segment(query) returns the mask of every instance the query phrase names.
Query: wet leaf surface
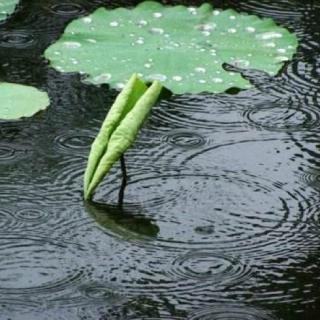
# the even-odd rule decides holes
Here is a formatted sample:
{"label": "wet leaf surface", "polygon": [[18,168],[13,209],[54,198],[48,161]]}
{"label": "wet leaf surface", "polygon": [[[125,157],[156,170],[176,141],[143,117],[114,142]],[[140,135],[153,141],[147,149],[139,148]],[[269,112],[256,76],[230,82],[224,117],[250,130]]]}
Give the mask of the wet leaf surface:
{"label": "wet leaf surface", "polygon": [[11,83],[0,83],[0,95],[1,99],[0,118],[2,120],[13,120],[18,119],[24,117],[29,117],[42,110],[49,106],[50,103],[48,95],[44,92],[40,91],[34,87],[23,85]]}
{"label": "wet leaf surface", "polygon": [[163,6],[159,3],[148,1],[141,3],[133,9],[120,8],[109,10],[102,8],[69,24],[61,38],[46,50],[45,55],[57,70],[65,72],[78,72],[88,74],[86,81],[97,84],[108,83],[114,88],[121,88],[133,73],[138,73],[147,81],[158,80],[175,93],[222,92],[232,87],[243,88],[250,87],[249,83],[236,73],[226,71],[221,67],[223,63],[229,63],[239,67],[263,70],[274,76],[281,67],[283,62],[291,59],[297,47],[297,38],[286,29],[277,25],[270,19],[262,19],[253,15],[241,14],[233,10],[213,9],[211,5],[205,3],[199,7]]}

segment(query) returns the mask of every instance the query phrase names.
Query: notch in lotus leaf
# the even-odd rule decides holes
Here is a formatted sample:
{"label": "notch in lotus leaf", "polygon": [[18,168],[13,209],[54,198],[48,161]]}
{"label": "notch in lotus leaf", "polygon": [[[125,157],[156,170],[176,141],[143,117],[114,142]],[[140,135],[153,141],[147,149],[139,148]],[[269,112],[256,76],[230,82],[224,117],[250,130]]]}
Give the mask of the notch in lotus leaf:
{"label": "notch in lotus leaf", "polygon": [[90,200],[94,192],[100,183],[109,171],[112,166],[134,142],[140,128],[152,107],[156,102],[162,90],[162,86],[159,81],[154,81],[149,88],[135,73],[120,93],[116,99],[105,119],[99,132],[91,147],[87,166],[84,177],[84,196],[85,200]]}

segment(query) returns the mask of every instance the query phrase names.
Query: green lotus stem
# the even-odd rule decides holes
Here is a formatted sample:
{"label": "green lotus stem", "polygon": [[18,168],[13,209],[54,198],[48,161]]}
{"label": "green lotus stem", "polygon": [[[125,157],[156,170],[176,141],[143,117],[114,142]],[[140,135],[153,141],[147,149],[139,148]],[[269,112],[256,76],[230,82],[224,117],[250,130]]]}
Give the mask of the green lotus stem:
{"label": "green lotus stem", "polygon": [[158,81],[154,81],[149,88],[134,74],[116,99],[103,123],[101,128],[97,136],[92,145],[84,178],[84,196],[85,200],[91,199],[95,190],[113,165],[133,143],[137,135],[139,130],[152,107],[156,102],[162,89],[162,85]]}

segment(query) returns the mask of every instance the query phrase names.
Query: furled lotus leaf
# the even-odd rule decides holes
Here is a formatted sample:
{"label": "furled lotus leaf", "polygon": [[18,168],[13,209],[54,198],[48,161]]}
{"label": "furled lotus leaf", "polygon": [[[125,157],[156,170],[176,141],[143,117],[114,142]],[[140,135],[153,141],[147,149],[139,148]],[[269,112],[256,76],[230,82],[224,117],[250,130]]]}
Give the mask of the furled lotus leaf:
{"label": "furled lotus leaf", "polygon": [[41,110],[44,110],[50,103],[47,93],[40,91],[34,87],[23,85],[11,83],[0,83],[0,99],[1,103],[0,112],[0,119],[7,120],[13,120],[18,119],[24,117],[29,117]]}
{"label": "furled lotus leaf", "polygon": [[58,70],[68,72],[82,72],[88,75],[87,81],[94,83],[108,83],[113,87],[120,87],[135,71],[145,80],[159,80],[169,89],[175,93],[222,92],[231,87],[245,88],[250,87],[249,83],[239,75],[223,70],[222,63],[228,63],[239,67],[263,70],[274,76],[279,70],[283,62],[291,59],[297,47],[297,37],[284,28],[277,26],[272,19],[262,19],[254,15],[240,14],[232,10],[214,10],[210,4],[203,4],[200,8],[180,6],[163,6],[159,3],[147,1],[132,9],[119,8],[112,10],[100,8],[90,15],[79,19],[69,24],[60,40],[46,50],[45,55]]}
{"label": "furled lotus leaf", "polygon": [[7,15],[8,15],[13,12],[16,6],[19,2],[19,0],[0,0],[0,21],[6,19]]}
{"label": "furled lotus leaf", "polygon": [[92,145],[84,178],[84,196],[86,200],[90,199],[94,191],[112,166],[133,143],[138,131],[150,110],[157,100],[161,91],[162,87],[159,81],[154,81],[149,88],[134,74],[130,79],[127,84],[118,96],[115,102],[108,113],[96,138]]}

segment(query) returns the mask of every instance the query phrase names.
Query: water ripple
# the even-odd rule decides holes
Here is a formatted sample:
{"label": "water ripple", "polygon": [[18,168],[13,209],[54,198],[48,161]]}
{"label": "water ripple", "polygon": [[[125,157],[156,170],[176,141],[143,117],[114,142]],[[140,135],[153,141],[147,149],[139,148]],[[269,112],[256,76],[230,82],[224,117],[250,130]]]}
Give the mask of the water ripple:
{"label": "water ripple", "polygon": [[155,108],[152,114],[152,120],[156,128],[169,126],[176,129],[180,128],[184,129],[188,126],[188,130],[209,129],[213,129],[218,127],[222,127],[226,130],[230,129],[234,130],[242,124],[242,120],[239,114],[239,101],[237,105],[229,102],[231,101],[222,97],[219,98],[206,95],[193,96],[187,95],[185,96],[177,96],[168,101],[164,100],[160,102],[159,106]]}
{"label": "water ripple", "polygon": [[[251,276],[252,271],[248,264],[243,262],[238,258],[227,255],[223,253],[199,250],[200,251],[192,251],[186,254],[178,256],[172,263],[172,268],[170,271],[174,277],[181,283],[180,286],[184,288],[189,279],[201,282],[202,287],[206,281],[210,282],[210,286],[228,286],[240,283],[244,281]],[[192,285],[193,289],[195,287],[193,283]]]}
{"label": "water ripple", "polygon": [[[38,319],[40,318],[35,317],[35,313],[37,310],[41,310],[41,314],[44,310],[43,305],[38,301],[33,301],[25,298],[25,297],[21,298],[17,298],[5,296],[0,295],[1,313],[2,319],[15,319],[22,320],[21,315],[23,314],[24,316],[30,312],[32,315],[32,319]],[[12,316],[15,315],[15,317]]]}
{"label": "water ripple", "polygon": [[23,209],[20,209],[14,212],[13,216],[18,220],[23,222],[30,223],[33,225],[43,223],[48,221],[50,217],[49,216],[49,211],[47,211],[41,210],[35,207],[29,207],[28,209],[28,205],[25,205]]}
{"label": "water ripple", "polygon": [[290,132],[297,131],[314,129],[320,127],[320,112],[309,108],[305,107],[298,109],[285,105],[282,106],[276,105],[269,107],[259,106],[253,109],[246,110],[243,114],[244,118],[248,121],[249,124],[269,130],[274,131],[281,131]]}
{"label": "water ripple", "polygon": [[91,283],[84,285],[80,286],[79,291],[81,294],[89,300],[96,302],[105,302],[106,300],[111,304],[122,303],[128,299],[125,296],[120,294],[120,290],[121,291],[119,287],[114,287],[112,284],[108,283],[104,283],[96,284]]}
{"label": "water ripple", "polygon": [[1,47],[14,48],[23,49],[31,46],[35,43],[35,39],[32,34],[27,31],[21,30],[17,30],[15,31],[1,31],[0,34],[0,45]]}
{"label": "water ripple", "polygon": [[81,258],[81,251],[78,246],[72,244],[43,237],[18,234],[16,235],[12,234],[10,235],[0,235],[1,240],[0,265],[1,274],[0,279],[1,284],[0,289],[0,294],[14,297],[15,296],[19,297],[31,295],[53,295],[57,293],[61,294],[65,290],[69,290],[79,283],[85,272],[83,268],[79,262]]}
{"label": "water ripple", "polygon": [[26,145],[28,144],[21,145],[17,143],[2,142],[1,144],[0,142],[0,165],[12,165],[13,162],[19,161],[26,158],[26,157],[30,155],[31,151],[30,146]]}
{"label": "water ripple", "polygon": [[[275,3],[269,2],[271,1],[266,2],[262,2],[254,0],[251,0],[244,3],[240,3],[241,7],[250,10],[250,9],[257,13],[260,13],[267,16],[275,16],[284,17],[289,20],[290,20],[291,17],[301,17],[302,13],[297,10],[292,10],[292,5],[286,0],[282,0],[278,1]],[[233,0],[230,2],[234,2]]]}
{"label": "water ripple", "polygon": [[236,306],[228,304],[227,306],[221,305],[214,305],[208,308],[198,310],[194,312],[194,314],[187,318],[190,320],[247,320],[251,319],[254,320],[274,320],[278,319],[270,313],[261,309],[258,309],[247,306]]}
{"label": "water ripple", "polygon": [[87,156],[89,152],[90,146],[92,144],[94,137],[92,134],[83,131],[77,132],[69,131],[60,134],[55,137],[54,141],[55,145],[58,150],[64,153],[69,155],[72,154],[83,155]]}
{"label": "water ripple", "polygon": [[307,167],[301,168],[299,176],[300,180],[307,186],[305,187],[312,187],[314,190],[319,191],[320,191],[320,171],[315,168],[310,167],[306,166]]}
{"label": "water ripple", "polygon": [[[67,203],[71,204],[80,202],[82,198],[83,174],[86,166],[86,159],[81,157],[74,156],[60,159],[55,159],[54,161],[55,165],[53,169],[50,165],[50,162],[46,164],[43,164],[42,170],[42,174],[40,175],[34,180],[32,189],[38,193],[34,195],[34,201],[38,199],[47,205],[50,204]],[[46,168],[47,164],[50,167]]]}
{"label": "water ripple", "polygon": [[[158,317],[143,317],[143,320],[183,320],[183,318],[170,316],[162,316]],[[141,320],[140,316],[139,318],[134,317],[134,318],[129,319],[132,320]]]}
{"label": "water ripple", "polygon": [[10,212],[6,210],[0,209],[0,226],[1,230],[6,230],[11,229],[15,226],[15,222],[13,217],[11,213]]}
{"label": "water ripple", "polygon": [[[48,159],[43,155],[40,156],[35,154],[36,159],[31,157],[31,162],[19,163],[19,165],[11,166],[12,170],[8,171],[4,174],[0,188],[1,202],[10,204],[17,200],[20,203],[29,203],[31,198],[33,204],[46,207],[50,205],[57,205],[63,203],[73,203],[81,201],[82,197],[82,182],[83,174],[86,164],[86,159],[74,156],[73,158],[61,158],[61,156]],[[17,182],[19,186],[17,189]]]}
{"label": "water ripple", "polygon": [[15,159],[16,150],[10,146],[4,145],[0,145],[0,163],[3,162],[11,161],[14,157]]}
{"label": "water ripple", "polygon": [[49,216],[49,210],[40,209],[35,206],[21,202],[19,202],[19,206],[24,208],[22,209],[18,209],[10,208],[10,206],[5,206],[5,210],[3,209],[0,210],[0,226],[2,230],[21,232],[31,229],[34,229],[41,224],[47,223],[51,219],[56,218],[56,215]]}
{"label": "water ripple", "polygon": [[61,3],[52,4],[47,7],[52,13],[62,16],[67,16],[65,17],[73,16],[77,16],[82,14],[85,12],[85,8],[80,4],[69,2],[59,2]]}
{"label": "water ripple", "polygon": [[[1,60],[0,64],[4,80],[34,85],[49,91],[52,103],[46,112],[33,118],[10,122],[0,121],[0,228],[0,301],[3,317],[22,319],[169,319],[238,319],[275,320],[276,316],[258,307],[235,302],[243,301],[266,305],[280,313],[284,310],[305,312],[300,316],[308,318],[307,309],[316,309],[317,297],[320,217],[319,213],[320,169],[319,136],[320,111],[318,42],[319,30],[317,19],[320,7],[316,4],[285,0],[273,1],[215,1],[222,7],[273,18],[299,37],[299,49],[293,60],[285,64],[277,76],[251,70],[240,70],[254,85],[253,89],[214,95],[209,94],[173,96],[153,108],[134,145],[126,154],[128,170],[128,182],[122,207],[117,203],[121,178],[118,163],[111,171],[97,191],[95,198],[98,202],[84,203],[82,199],[82,181],[89,147],[117,93],[106,86],[97,87],[81,84],[79,75],[59,73],[49,68],[46,60],[39,58],[46,47],[60,36],[69,21],[102,5],[106,7],[132,7],[135,3],[126,0],[115,2],[99,0],[48,0],[40,2],[22,1],[18,11],[6,21],[0,34]],[[286,55],[284,46],[278,54]]]}
{"label": "water ripple", "polygon": [[181,130],[174,130],[170,132],[166,135],[166,134],[163,135],[162,140],[170,144],[174,147],[177,147],[185,149],[191,149],[195,148],[200,147],[206,144],[206,141],[204,137],[199,134],[195,132],[179,129]]}
{"label": "water ripple", "polygon": [[303,60],[301,59],[292,61],[290,64],[288,64],[282,77],[290,84],[291,91],[293,89],[297,90],[298,89],[305,94],[309,94],[315,90],[319,89],[320,82],[319,77],[319,65],[320,63],[319,58],[313,58],[309,60]]}
{"label": "water ripple", "polygon": [[[188,172],[180,169],[176,171],[163,173],[142,173],[132,177],[125,191],[124,205],[143,207],[145,215],[155,220],[160,229],[158,236],[152,243],[160,248],[202,249],[215,247],[217,249],[242,251],[248,250],[258,255],[267,253],[260,248],[267,250],[283,241],[289,242],[294,233],[292,228],[300,228],[297,224],[302,218],[302,208],[308,208],[308,202],[298,190],[286,190],[283,183],[256,176],[245,171],[241,172],[226,171],[220,168],[213,174],[204,170]],[[100,198],[108,198],[111,203],[117,203],[117,189],[109,189],[108,193],[99,194]]]}

